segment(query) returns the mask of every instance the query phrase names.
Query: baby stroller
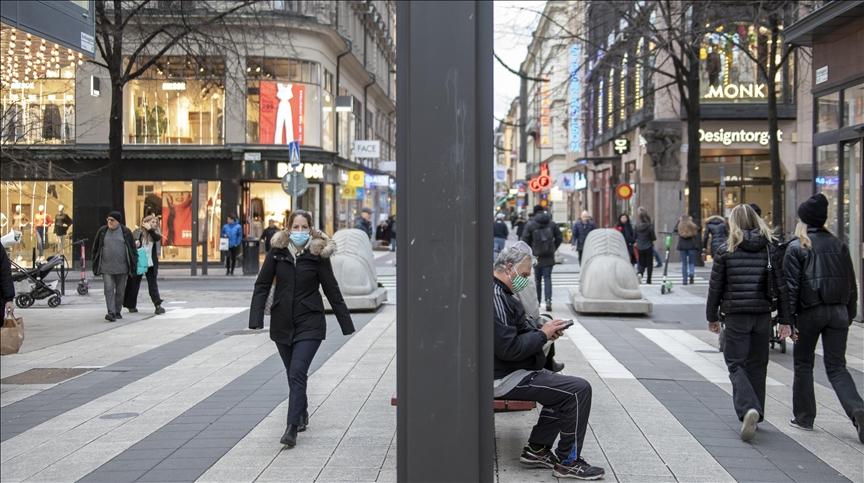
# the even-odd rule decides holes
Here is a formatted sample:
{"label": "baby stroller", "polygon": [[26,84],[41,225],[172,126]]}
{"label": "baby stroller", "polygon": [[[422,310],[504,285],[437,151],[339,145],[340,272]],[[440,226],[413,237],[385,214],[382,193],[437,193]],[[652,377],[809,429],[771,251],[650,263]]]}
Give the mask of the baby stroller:
{"label": "baby stroller", "polygon": [[18,270],[12,274],[12,282],[21,282],[26,283],[29,291],[22,291],[15,298],[15,304],[20,308],[27,308],[32,306],[36,300],[48,298],[48,306],[53,308],[61,305],[61,298],[60,291],[56,288],[59,280],[54,280],[46,283],[45,279],[54,269],[64,263],[64,257],[61,255],[55,255],[50,257],[43,263],[32,269],[26,269],[14,262],[9,261]]}

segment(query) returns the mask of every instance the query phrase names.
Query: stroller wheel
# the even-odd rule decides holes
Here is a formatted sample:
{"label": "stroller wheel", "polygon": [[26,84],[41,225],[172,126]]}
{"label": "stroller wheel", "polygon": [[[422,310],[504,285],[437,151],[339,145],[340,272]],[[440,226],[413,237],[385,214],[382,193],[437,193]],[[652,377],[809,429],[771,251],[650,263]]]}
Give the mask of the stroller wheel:
{"label": "stroller wheel", "polygon": [[61,303],[61,298],[60,296],[55,294],[49,298],[47,302],[49,307],[54,308],[60,305]]}
{"label": "stroller wheel", "polygon": [[28,294],[21,294],[15,297],[15,301],[16,305],[20,308],[28,308],[33,305],[34,299]]}
{"label": "stroller wheel", "polygon": [[83,296],[88,294],[89,290],[88,286],[83,284],[79,284],[77,288],[77,292],[78,294]]}

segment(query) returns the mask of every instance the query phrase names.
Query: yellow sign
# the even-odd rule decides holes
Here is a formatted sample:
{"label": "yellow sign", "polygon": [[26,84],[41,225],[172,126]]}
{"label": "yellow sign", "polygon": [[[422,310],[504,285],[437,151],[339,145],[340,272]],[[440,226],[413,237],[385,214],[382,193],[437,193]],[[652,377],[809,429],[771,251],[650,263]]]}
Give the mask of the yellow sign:
{"label": "yellow sign", "polygon": [[344,199],[356,199],[356,187],[350,186],[343,186],[341,190],[341,198]]}
{"label": "yellow sign", "polygon": [[365,171],[350,171],[347,186],[356,188],[360,187],[361,188],[365,186]]}

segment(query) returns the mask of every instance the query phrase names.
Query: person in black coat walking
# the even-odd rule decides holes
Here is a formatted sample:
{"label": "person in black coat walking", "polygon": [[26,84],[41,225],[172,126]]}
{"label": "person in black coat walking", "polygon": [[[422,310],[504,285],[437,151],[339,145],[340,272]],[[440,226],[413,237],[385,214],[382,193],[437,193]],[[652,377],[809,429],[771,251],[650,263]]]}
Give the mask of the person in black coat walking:
{"label": "person in black coat walking", "polygon": [[288,229],[276,233],[271,240],[271,250],[266,256],[256,281],[250,309],[249,328],[263,329],[265,306],[271,287],[276,284],[271,308],[270,337],[276,344],[287,373],[289,386],[289,404],[286,429],[280,442],[289,447],[295,446],[298,432],[305,431],[308,424],[308,405],[306,390],[309,367],[327,331],[323,302],[318,288],[323,289],[345,336],[356,331],[332,269],[330,258],[336,251],[336,244],[322,232],[313,228],[312,217],[307,211],[296,210],[288,218]]}
{"label": "person in black coat walking", "polygon": [[656,239],[656,235],[651,218],[643,207],[639,207],[637,211],[637,223],[635,227],[636,239],[635,245],[638,252],[638,274],[641,279],[647,269],[647,275],[646,284],[652,284],[653,262],[653,244]]}
{"label": "person in black coat walking", "polygon": [[583,211],[581,215],[580,220],[575,223],[572,228],[572,239],[571,244],[576,247],[580,264],[581,264],[584,244],[588,236],[596,227],[591,216],[587,211]]}
{"label": "person in black coat walking", "polygon": [[783,267],[789,298],[789,310],[796,320],[796,340],[794,353],[793,418],[790,423],[793,427],[812,431],[816,413],[816,404],[813,382],[814,351],[821,335],[824,352],[823,358],[827,375],[844,410],[856,428],[859,440],[864,444],[864,404],[846,367],[845,356],[849,329],[857,311],[857,289],[851,256],[847,245],[823,227],[827,219],[828,199],[820,193],[805,201],[797,210],[800,221],[795,230],[796,238],[790,242],[785,254]]}
{"label": "person in black coat walking", "polygon": [[779,266],[780,262],[773,234],[767,224],[746,203],[734,207],[730,215],[730,234],[727,245],[721,247],[713,263],[706,308],[706,317],[711,331],[719,334],[721,317],[725,316],[725,341],[724,355],[733,389],[733,402],[736,413],[742,424],[740,435],[742,440],[749,441],[755,434],[757,425],[764,417],[766,380],[773,300],[779,300],[777,307],[780,319],[780,336],[783,340],[792,333],[788,324],[786,292]]}
{"label": "person in black coat walking", "polygon": [[545,283],[546,311],[552,311],[552,281],[551,276],[555,261],[555,253],[563,241],[563,236],[558,226],[552,220],[551,215],[538,205],[535,209],[535,214],[532,220],[526,227],[522,238],[531,248],[537,259],[534,271],[537,295],[538,301],[542,300],[541,293]]}
{"label": "person in black coat walking", "polygon": [[493,226],[493,261],[504,248],[509,234],[509,230],[506,225],[505,221],[505,216],[502,212],[496,215],[496,219]]}
{"label": "person in black coat walking", "polygon": [[[710,247],[710,253],[713,258],[722,244],[726,243],[728,236],[728,227],[725,220],[719,216],[715,215],[708,218],[703,236],[703,249],[706,249]],[[710,238],[710,246],[709,243],[709,236]]]}
{"label": "person in black coat walking", "polygon": [[636,237],[635,231],[630,221],[629,215],[625,214],[621,214],[619,217],[619,221],[615,228],[621,233],[625,241],[630,259],[631,265],[635,265],[636,263],[635,245]]}

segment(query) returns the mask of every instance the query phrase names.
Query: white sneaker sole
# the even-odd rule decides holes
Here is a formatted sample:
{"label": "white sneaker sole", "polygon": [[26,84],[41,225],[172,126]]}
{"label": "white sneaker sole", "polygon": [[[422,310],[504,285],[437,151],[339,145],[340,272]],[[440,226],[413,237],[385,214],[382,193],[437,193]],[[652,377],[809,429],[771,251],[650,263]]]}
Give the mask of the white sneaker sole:
{"label": "white sneaker sole", "polygon": [[759,414],[755,409],[751,409],[746,412],[742,423],[740,436],[743,441],[748,442],[752,440],[756,432]]}
{"label": "white sneaker sole", "polygon": [[795,424],[791,421],[789,421],[789,426],[793,428],[805,431],[809,431],[811,432],[814,430],[811,426],[810,428],[802,426]]}
{"label": "white sneaker sole", "polygon": [[546,469],[554,469],[554,464],[551,465],[537,460],[531,460],[520,456],[520,463],[527,467]]}
{"label": "white sneaker sole", "polygon": [[565,478],[576,479],[586,481],[598,480],[602,479],[605,475],[605,473],[600,475],[592,476],[588,477],[584,476],[579,476],[571,474],[565,473],[560,473],[553,469],[553,476],[557,478]]}

